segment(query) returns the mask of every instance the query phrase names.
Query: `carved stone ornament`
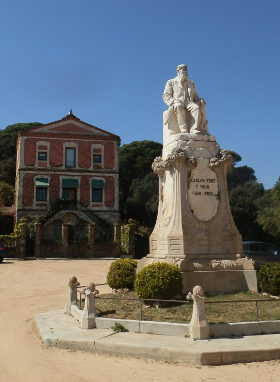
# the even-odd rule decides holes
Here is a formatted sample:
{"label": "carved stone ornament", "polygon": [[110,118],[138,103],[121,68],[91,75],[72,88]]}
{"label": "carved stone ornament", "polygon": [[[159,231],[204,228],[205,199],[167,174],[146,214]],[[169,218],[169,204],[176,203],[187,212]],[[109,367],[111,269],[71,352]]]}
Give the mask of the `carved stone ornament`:
{"label": "carved stone ornament", "polygon": [[196,159],[193,157],[187,157],[187,153],[183,151],[184,150],[178,148],[174,148],[172,151],[164,161],[161,156],[155,158],[152,164],[152,168],[155,173],[159,175],[163,174],[165,170],[172,168],[172,167],[176,161],[177,160],[185,160],[188,165],[190,170],[194,168],[197,164]]}
{"label": "carved stone ornament", "polygon": [[212,168],[219,166],[225,163],[226,164],[229,166],[232,162],[233,159],[232,156],[228,150],[220,150],[220,154],[221,156],[220,158],[214,157],[210,159],[209,167]]}
{"label": "carved stone ornament", "polygon": [[72,276],[69,281],[68,286],[74,288],[79,286],[81,284],[77,281],[77,277],[73,276]]}
{"label": "carved stone ornament", "polygon": [[93,296],[95,296],[100,293],[99,292],[96,288],[94,283],[92,282],[88,284],[87,284],[85,288],[84,287],[83,292],[87,295],[93,294]]}

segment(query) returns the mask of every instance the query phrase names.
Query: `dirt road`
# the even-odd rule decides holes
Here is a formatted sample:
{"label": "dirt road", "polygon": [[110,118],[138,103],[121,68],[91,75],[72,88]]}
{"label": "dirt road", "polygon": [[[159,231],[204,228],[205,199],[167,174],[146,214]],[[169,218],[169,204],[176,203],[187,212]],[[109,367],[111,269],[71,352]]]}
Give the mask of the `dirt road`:
{"label": "dirt road", "polygon": [[[89,382],[93,381],[104,382],[148,381],[175,382],[217,381],[224,382],[230,381],[235,382],[280,381],[280,362],[276,361],[270,362],[232,365],[215,367],[205,366],[192,366],[145,360],[126,357],[99,355],[89,353],[69,351],[43,347],[36,331],[32,318],[35,313],[64,308],[67,294],[67,284],[71,275],[75,275],[82,284],[93,280],[96,284],[105,282],[110,260],[39,260],[37,261],[5,261],[0,266],[0,382]],[[101,292],[108,291],[108,286],[98,287]]]}

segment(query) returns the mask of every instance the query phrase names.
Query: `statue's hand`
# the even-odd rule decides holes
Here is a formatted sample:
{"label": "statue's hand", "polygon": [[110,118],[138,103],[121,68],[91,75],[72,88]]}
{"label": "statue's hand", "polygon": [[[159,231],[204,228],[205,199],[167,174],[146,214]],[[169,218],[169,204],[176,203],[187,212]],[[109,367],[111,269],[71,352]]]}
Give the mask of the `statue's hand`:
{"label": "statue's hand", "polygon": [[177,100],[174,100],[174,106],[175,108],[183,105],[184,104],[183,100],[179,99],[175,99]]}
{"label": "statue's hand", "polygon": [[188,108],[187,108],[189,112],[193,112],[197,109],[197,105],[193,103],[192,104],[188,104]]}

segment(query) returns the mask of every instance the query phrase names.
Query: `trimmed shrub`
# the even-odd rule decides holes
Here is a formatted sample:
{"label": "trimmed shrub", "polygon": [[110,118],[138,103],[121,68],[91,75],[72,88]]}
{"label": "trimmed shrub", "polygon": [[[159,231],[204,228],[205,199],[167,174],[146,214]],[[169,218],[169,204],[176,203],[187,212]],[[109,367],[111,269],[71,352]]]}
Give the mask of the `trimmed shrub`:
{"label": "trimmed shrub", "polygon": [[264,292],[274,295],[280,295],[280,263],[268,263],[262,266],[261,266],[257,274],[258,285],[260,289]]}
{"label": "trimmed shrub", "polygon": [[157,262],[144,267],[137,275],[135,282],[135,291],[139,298],[159,298],[166,299],[171,298],[175,295],[181,292],[182,284],[182,276],[180,272],[178,267],[174,265],[162,262]]}
{"label": "trimmed shrub", "polygon": [[137,264],[137,260],[127,259],[119,259],[112,262],[107,275],[107,282],[109,286],[113,289],[121,289],[125,288],[132,289],[134,283]]}

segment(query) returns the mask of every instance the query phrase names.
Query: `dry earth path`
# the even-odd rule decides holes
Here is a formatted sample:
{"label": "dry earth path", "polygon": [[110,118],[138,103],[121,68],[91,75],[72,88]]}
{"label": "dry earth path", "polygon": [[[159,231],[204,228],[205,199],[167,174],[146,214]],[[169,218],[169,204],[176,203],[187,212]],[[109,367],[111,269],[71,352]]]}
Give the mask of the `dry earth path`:
{"label": "dry earth path", "polygon": [[[165,382],[194,382],[198,381],[205,382],[217,381],[222,382],[231,382],[280,381],[280,361],[232,365],[215,367],[207,366],[192,366],[145,360],[126,357],[111,356],[69,351],[43,347],[34,327],[32,316],[36,313],[63,308],[66,300],[68,279],[72,275],[76,275],[81,283],[86,283],[92,280],[96,283],[105,283],[108,268],[110,264],[110,260],[39,260],[37,261],[5,261],[0,267],[0,382],[96,382],[156,381]],[[99,287],[101,292],[108,291],[108,286]]]}

